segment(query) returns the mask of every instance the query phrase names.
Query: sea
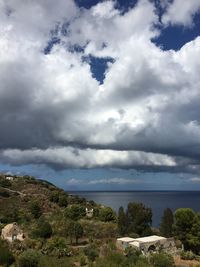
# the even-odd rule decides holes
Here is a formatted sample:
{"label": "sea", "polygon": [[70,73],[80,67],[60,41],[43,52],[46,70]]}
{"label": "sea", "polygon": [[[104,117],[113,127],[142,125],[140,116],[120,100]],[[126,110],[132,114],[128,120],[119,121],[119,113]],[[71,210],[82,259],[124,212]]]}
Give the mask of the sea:
{"label": "sea", "polygon": [[123,206],[125,210],[129,202],[142,202],[146,206],[151,208],[153,213],[152,226],[159,227],[163,213],[164,209],[169,208],[174,212],[177,208],[192,208],[195,212],[200,211],[200,191],[116,191],[110,191],[112,192],[104,191],[74,191],[69,194],[78,195],[87,199],[88,200],[92,200],[99,204],[112,207],[117,213],[120,206]]}

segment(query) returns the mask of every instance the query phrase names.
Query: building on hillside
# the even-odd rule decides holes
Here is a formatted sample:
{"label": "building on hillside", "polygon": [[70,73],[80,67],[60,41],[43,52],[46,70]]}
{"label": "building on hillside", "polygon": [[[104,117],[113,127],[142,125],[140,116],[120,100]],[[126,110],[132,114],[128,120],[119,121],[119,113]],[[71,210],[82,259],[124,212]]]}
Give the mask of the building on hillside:
{"label": "building on hillside", "polygon": [[1,238],[10,242],[13,242],[15,240],[23,241],[25,238],[24,234],[23,232],[17,224],[18,223],[13,223],[6,225],[2,230],[1,234]]}
{"label": "building on hillside", "polygon": [[135,240],[134,238],[126,237],[121,237],[123,238],[118,238],[116,244],[117,248],[123,250],[125,250],[129,245],[129,244]]}
{"label": "building on hillside", "polygon": [[14,177],[10,176],[6,176],[6,178],[5,176],[6,180],[13,181],[14,179]]}
{"label": "building on hillside", "polygon": [[93,208],[90,209],[86,207],[86,211],[85,209],[86,213],[86,215],[88,218],[92,218],[93,216],[93,212],[94,212]]}
{"label": "building on hillside", "polygon": [[131,242],[126,236],[125,240],[129,240],[128,241],[126,246],[120,245],[122,241],[120,241],[124,238],[121,238],[117,239],[117,247],[123,250],[127,247],[132,247],[139,250],[144,254],[146,255],[146,254],[154,252],[163,251],[168,253],[175,254],[177,250],[175,243],[173,238],[167,238],[160,236],[153,235],[153,236],[142,237],[140,238],[134,238]]}

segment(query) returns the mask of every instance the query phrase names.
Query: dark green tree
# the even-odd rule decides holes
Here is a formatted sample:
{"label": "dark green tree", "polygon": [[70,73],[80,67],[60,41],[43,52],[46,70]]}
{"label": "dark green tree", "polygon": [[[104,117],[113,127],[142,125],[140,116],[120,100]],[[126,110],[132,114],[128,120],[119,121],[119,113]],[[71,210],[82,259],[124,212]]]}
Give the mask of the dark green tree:
{"label": "dark green tree", "polygon": [[105,208],[101,208],[99,212],[99,217],[101,221],[106,222],[112,221],[116,220],[116,216],[113,210],[109,207],[103,207]]}
{"label": "dark green tree", "polygon": [[183,244],[185,249],[187,250],[190,248],[188,240],[188,236],[191,232],[192,227],[193,225],[195,214],[193,210],[189,208],[180,208],[175,211],[174,218],[174,222],[173,229],[175,237],[182,241]]}
{"label": "dark green tree", "polygon": [[78,239],[82,237],[83,235],[83,228],[81,224],[77,222],[71,221],[68,226],[67,232],[68,230],[68,236],[69,234],[71,245],[74,237],[75,239],[75,243],[78,244]]}
{"label": "dark green tree", "polygon": [[128,232],[135,233],[136,233],[141,236],[148,235],[152,234],[151,233],[152,213],[152,212],[151,208],[145,207],[144,204],[140,203],[134,203],[134,202],[128,204],[127,214],[128,228]]}
{"label": "dark green tree", "polygon": [[200,255],[200,212],[198,212],[195,216],[194,218],[192,227],[190,233],[188,235],[188,241],[190,249],[196,254]]}
{"label": "dark green tree", "polygon": [[118,217],[118,221],[117,219],[119,234],[121,235],[125,235],[123,234],[127,233],[127,217],[124,211],[123,207],[121,207],[119,208]]}
{"label": "dark green tree", "polygon": [[172,235],[172,230],[174,219],[172,210],[170,208],[166,208],[164,211],[164,212],[161,223],[160,227],[160,231],[163,236],[167,237],[171,237],[173,234]]}
{"label": "dark green tree", "polygon": [[83,228],[81,224],[77,222],[74,224],[74,233],[76,244],[77,246],[78,242],[78,239],[82,237],[83,235]]}
{"label": "dark green tree", "polygon": [[63,195],[65,194],[61,195],[60,194],[58,201],[58,205],[61,207],[67,207],[68,203],[68,199],[67,195]]}
{"label": "dark green tree", "polygon": [[76,204],[72,205],[72,206],[65,209],[65,217],[72,220],[78,220],[83,217],[85,216],[85,208],[83,206]]}
{"label": "dark green tree", "polygon": [[41,217],[38,222],[37,227],[35,231],[32,233],[37,237],[43,238],[47,239],[45,238],[50,238],[52,235],[52,228],[49,222],[48,222],[43,218]]}
{"label": "dark green tree", "polygon": [[42,210],[40,206],[38,201],[36,199],[35,201],[31,201],[29,205],[30,212],[31,212],[35,219],[36,217],[36,219],[39,218],[42,214]]}

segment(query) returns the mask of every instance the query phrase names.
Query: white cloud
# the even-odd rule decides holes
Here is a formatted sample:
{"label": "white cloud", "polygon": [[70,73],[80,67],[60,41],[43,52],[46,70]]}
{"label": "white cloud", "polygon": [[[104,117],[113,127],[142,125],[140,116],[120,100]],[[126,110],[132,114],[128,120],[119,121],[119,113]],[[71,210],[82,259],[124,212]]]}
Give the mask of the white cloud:
{"label": "white cloud", "polygon": [[164,15],[162,19],[162,22],[165,24],[175,24],[182,25],[187,27],[191,27],[193,24],[193,18],[196,13],[200,10],[200,0],[174,0],[172,4],[168,7],[167,11]]}
{"label": "white cloud", "polygon": [[[85,168],[102,167],[137,168],[141,166],[156,168],[164,167],[168,168],[183,167],[183,158],[187,160],[188,166],[193,169],[199,166],[200,131],[199,106],[200,97],[199,88],[200,84],[199,71],[200,37],[182,47],[179,51],[164,51],[153,43],[151,39],[160,33],[155,26],[158,22],[158,16],[152,3],[146,0],[140,0],[136,6],[123,15],[116,9],[113,2],[109,1],[102,2],[88,10],[79,10],[72,1],[18,1],[10,0],[1,2],[0,7],[0,76],[1,83],[0,92],[0,123],[1,127],[0,136],[0,156],[2,161],[14,164],[46,164],[56,168]],[[89,63],[81,59],[89,54],[99,57],[112,57],[115,62],[109,64],[104,82],[101,86],[92,75]],[[50,38],[50,31],[56,28],[58,24],[58,35],[61,39],[60,43],[54,46],[47,56],[43,52]],[[192,0],[185,8],[184,14],[195,14],[197,7]],[[178,5],[176,0],[169,8],[164,19],[167,24],[174,5]],[[73,51],[68,48],[74,45],[85,46],[82,52]],[[62,22],[68,22],[65,36],[61,34]],[[189,23],[184,18],[181,23]],[[174,20],[170,18],[171,24]]]}
{"label": "white cloud", "polygon": [[200,177],[193,177],[188,180],[194,183],[200,183]]}

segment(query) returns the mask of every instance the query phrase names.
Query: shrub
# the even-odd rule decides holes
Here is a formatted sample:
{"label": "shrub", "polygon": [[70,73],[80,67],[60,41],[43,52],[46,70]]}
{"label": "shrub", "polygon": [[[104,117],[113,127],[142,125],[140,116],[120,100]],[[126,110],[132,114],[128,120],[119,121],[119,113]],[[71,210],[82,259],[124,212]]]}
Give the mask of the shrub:
{"label": "shrub", "polygon": [[80,259],[80,266],[82,266],[86,265],[86,259],[83,255]]}
{"label": "shrub", "polygon": [[38,267],[39,263],[39,254],[33,250],[28,250],[24,252],[23,252],[19,258],[19,267]]}
{"label": "shrub", "polygon": [[68,203],[68,197],[65,195],[61,195],[60,197],[59,195],[58,205],[61,207],[67,207]]}
{"label": "shrub", "polygon": [[158,267],[173,267],[175,266],[174,261],[172,256],[164,253],[155,253],[157,254],[153,254],[150,259],[151,264],[153,264],[153,266]]}
{"label": "shrub", "polygon": [[195,259],[195,254],[191,251],[182,251],[180,255],[181,259],[186,260],[191,260]]}
{"label": "shrub", "polygon": [[116,218],[114,211],[109,207],[107,207],[100,209],[99,214],[99,216],[100,220],[106,222],[115,220]]}
{"label": "shrub", "polygon": [[85,255],[87,256],[89,260],[93,262],[97,257],[98,257],[99,253],[97,249],[94,245],[89,245],[91,246],[86,247],[84,250]]}
{"label": "shrub", "polygon": [[42,218],[41,218],[38,223],[37,228],[33,233],[33,235],[37,236],[35,237],[46,238],[50,238],[52,235],[52,228],[50,224]]}
{"label": "shrub", "polygon": [[29,205],[29,206],[30,211],[34,217],[35,218],[37,219],[38,218],[42,215],[42,211],[40,206],[38,202],[39,201],[31,201]]}
{"label": "shrub", "polygon": [[65,209],[65,217],[70,219],[73,220],[79,220],[81,218],[85,216],[85,208],[83,206],[77,205],[72,205],[69,209],[69,207]]}
{"label": "shrub", "polygon": [[14,257],[7,247],[5,246],[1,243],[0,244],[0,265],[6,266],[6,267],[11,265],[11,264],[15,262],[15,258]]}

